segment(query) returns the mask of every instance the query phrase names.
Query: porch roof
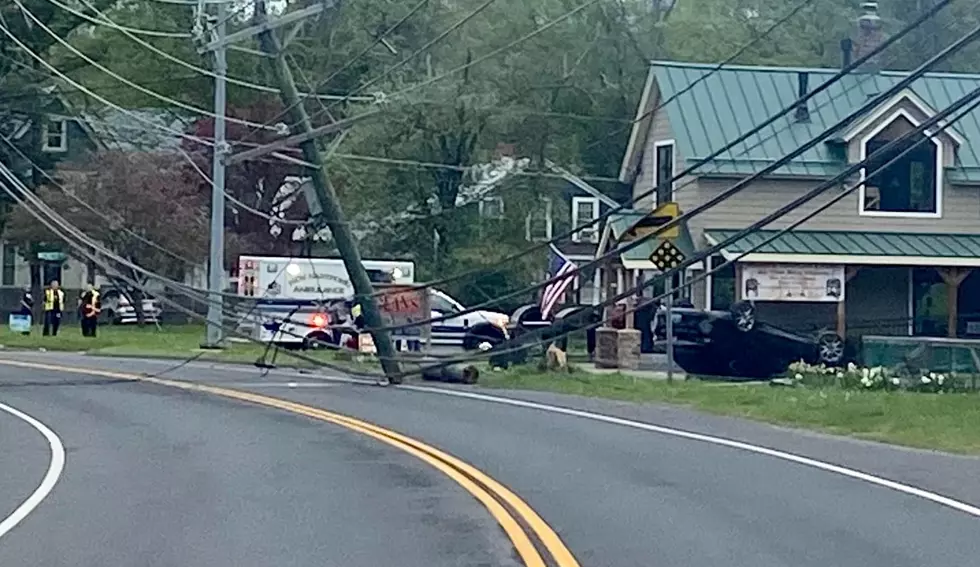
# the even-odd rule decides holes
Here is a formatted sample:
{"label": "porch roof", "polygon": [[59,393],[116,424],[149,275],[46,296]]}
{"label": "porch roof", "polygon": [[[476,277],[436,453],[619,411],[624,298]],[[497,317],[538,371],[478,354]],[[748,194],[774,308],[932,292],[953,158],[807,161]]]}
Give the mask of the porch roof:
{"label": "porch roof", "polygon": [[[611,239],[606,242],[603,253],[611,249],[618,249],[627,245],[631,240],[622,240],[627,232],[645,217],[651,214],[653,210],[645,211],[629,210],[610,215],[607,224]],[[638,246],[621,254],[620,260],[625,268],[630,269],[657,270],[650,258],[653,253],[660,245],[662,240],[658,238],[649,238]],[[681,223],[679,236],[672,243],[688,258],[695,253],[694,242],[686,223]],[[698,268],[697,264],[691,268]]]}
{"label": "porch roof", "polygon": [[[980,267],[980,234],[930,234],[847,231],[793,231],[777,236],[772,242],[762,243],[778,234],[777,230],[761,230],[744,237],[724,249],[722,255],[729,260],[751,250],[741,262],[844,264],[852,265],[945,266]],[[732,229],[707,229],[704,234],[709,244],[714,245],[735,235],[739,231]]]}

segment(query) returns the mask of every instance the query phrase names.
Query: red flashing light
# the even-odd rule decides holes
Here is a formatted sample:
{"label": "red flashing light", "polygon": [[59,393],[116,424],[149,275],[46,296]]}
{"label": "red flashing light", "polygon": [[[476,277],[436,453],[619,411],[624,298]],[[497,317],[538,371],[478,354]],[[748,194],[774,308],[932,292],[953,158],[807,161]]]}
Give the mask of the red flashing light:
{"label": "red flashing light", "polygon": [[311,322],[312,326],[318,328],[324,328],[327,324],[327,319],[325,315],[318,313],[311,316]]}

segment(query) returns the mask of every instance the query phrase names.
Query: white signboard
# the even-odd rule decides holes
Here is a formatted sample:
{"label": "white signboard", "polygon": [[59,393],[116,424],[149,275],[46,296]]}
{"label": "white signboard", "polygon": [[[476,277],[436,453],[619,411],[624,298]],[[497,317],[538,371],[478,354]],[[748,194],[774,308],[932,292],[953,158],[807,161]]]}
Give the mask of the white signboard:
{"label": "white signboard", "polygon": [[807,302],[839,302],[844,300],[845,284],[845,270],[843,266],[831,265],[778,264],[742,264],[742,298],[746,300]]}

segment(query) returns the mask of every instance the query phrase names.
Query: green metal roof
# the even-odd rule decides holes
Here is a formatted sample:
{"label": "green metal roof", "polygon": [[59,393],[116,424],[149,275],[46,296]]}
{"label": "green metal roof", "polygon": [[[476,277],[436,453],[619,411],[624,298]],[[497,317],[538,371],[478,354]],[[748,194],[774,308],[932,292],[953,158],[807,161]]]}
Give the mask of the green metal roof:
{"label": "green metal roof", "polygon": [[[629,228],[633,226],[645,216],[649,215],[653,211],[641,211],[631,210],[611,215],[607,221],[614,239],[618,242]],[[643,261],[648,261],[661,242],[660,238],[650,238],[634,248],[620,255],[623,260],[636,262]],[[672,242],[687,258],[693,255],[696,250],[692,237],[686,223],[682,223],[680,227],[680,236]],[[616,248],[627,245],[624,243]]]}
{"label": "green metal roof", "polygon": [[[763,230],[749,235],[725,248],[728,253],[740,254],[749,250],[762,254],[780,254],[915,257],[960,258],[980,258],[980,235],[954,234],[928,234],[840,231],[793,231],[780,236],[756,250],[752,249],[779,231]],[[735,235],[739,231],[724,229],[708,229],[705,234],[713,242],[720,242]]]}
{"label": "green metal roof", "polygon": [[[730,66],[715,72],[716,65],[654,61],[652,66],[663,100],[678,97],[665,107],[681,154],[691,162],[708,156],[797,100],[798,73],[808,72],[810,89],[814,90],[838,73],[838,69]],[[811,122],[796,123],[791,112],[703,167],[702,171],[723,174],[743,174],[756,172],[820,134],[866,102],[869,97],[885,92],[908,73],[884,71],[876,73],[854,73],[844,77],[809,101]],[[929,73],[912,83],[911,90],[934,109],[943,109],[980,85],[980,75],[937,73]],[[957,132],[972,143],[960,148],[958,167],[952,168],[953,178],[962,182],[980,181],[980,108],[953,124]],[[839,155],[834,157],[827,144],[819,144],[773,174],[826,176],[837,173],[843,164]]]}

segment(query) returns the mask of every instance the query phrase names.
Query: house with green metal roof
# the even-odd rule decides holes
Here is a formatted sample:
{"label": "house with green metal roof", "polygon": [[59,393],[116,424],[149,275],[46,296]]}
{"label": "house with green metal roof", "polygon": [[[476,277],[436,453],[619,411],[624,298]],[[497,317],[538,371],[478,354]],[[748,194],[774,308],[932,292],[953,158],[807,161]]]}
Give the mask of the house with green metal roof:
{"label": "house with green metal roof", "polygon": [[[724,249],[705,266],[694,266],[685,278],[748,254],[685,292],[698,308],[723,309],[738,299],[755,299],[760,318],[798,330],[829,328],[844,336],[873,334],[980,337],[980,110],[974,110],[937,132],[893,164],[880,169],[898,150],[840,187],[831,189],[765,228]],[[650,69],[621,167],[620,181],[632,186],[634,198],[656,189],[653,195],[638,200],[633,211],[609,219],[601,245],[604,253],[623,243],[628,227],[663,203],[676,203],[682,213],[697,207],[811,140],[908,75],[871,66],[850,73],[745,141],[711,159],[686,178],[669,183],[675,174],[709,157],[838,74],[838,69],[710,65],[654,60]],[[718,243],[814,188],[932,117],[980,85],[980,74],[928,73],[882,104],[846,123],[821,143],[714,207],[688,220],[678,240],[688,255]],[[657,270],[648,256],[659,243],[655,241],[622,255],[617,270],[605,282],[651,277]],[[800,226],[768,242],[775,233],[835,199],[840,199]],[[832,298],[830,281],[839,280],[845,291]],[[815,293],[826,282],[827,294]],[[859,189],[841,196],[853,184]]]}

